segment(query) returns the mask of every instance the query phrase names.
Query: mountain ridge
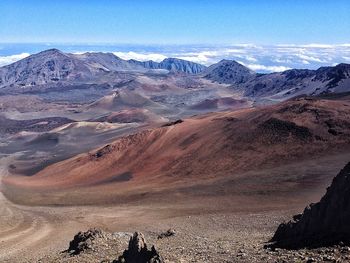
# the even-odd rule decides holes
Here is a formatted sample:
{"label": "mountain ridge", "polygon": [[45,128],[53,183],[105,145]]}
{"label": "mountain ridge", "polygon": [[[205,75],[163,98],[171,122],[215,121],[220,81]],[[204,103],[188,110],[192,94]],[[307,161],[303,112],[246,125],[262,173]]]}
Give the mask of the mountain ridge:
{"label": "mountain ridge", "polygon": [[57,49],[49,49],[35,54],[8,65],[0,67],[0,88],[11,86],[30,86],[41,85],[50,83],[54,83],[58,81],[75,81],[79,82],[90,81],[102,74],[107,74],[110,72],[144,72],[149,70],[162,69],[172,72],[176,72],[188,74],[197,74],[206,68],[205,66],[189,61],[173,58],[169,58],[165,59],[161,62],[147,61],[143,62],[134,60],[123,60],[112,53],[94,52],[88,52],[81,54],[77,54],[65,53]]}
{"label": "mountain ridge", "polygon": [[198,80],[208,80],[214,83],[230,85],[233,91],[237,92],[243,96],[261,101],[267,100],[272,101],[279,101],[302,95],[315,95],[346,92],[350,90],[350,64],[341,63],[335,66],[321,67],[315,70],[307,69],[292,69],[281,72],[276,72],[264,74],[257,73],[234,60],[224,59],[208,67],[200,64],[176,58],[167,58],[160,62],[149,61],[125,60],[112,53],[96,52],[88,52],[80,54],[65,53],[57,49],[48,49],[8,65],[0,67],[0,88],[4,94],[14,91],[21,93],[30,91],[36,87],[45,85],[50,87],[54,85],[97,84],[109,83],[113,86],[123,81],[129,81],[139,74],[155,73],[160,74],[175,73],[188,75],[187,79]]}

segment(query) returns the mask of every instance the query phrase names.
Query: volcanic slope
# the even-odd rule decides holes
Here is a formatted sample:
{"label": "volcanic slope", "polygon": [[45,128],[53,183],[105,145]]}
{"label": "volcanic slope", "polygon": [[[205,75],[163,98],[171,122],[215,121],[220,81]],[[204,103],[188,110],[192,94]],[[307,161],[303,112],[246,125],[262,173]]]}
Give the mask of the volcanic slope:
{"label": "volcanic slope", "polygon": [[[213,113],[190,118],[176,124],[147,130],[121,138],[101,148],[49,166],[31,177],[13,176],[4,178],[5,194],[19,202],[30,202],[24,195],[45,191],[51,192],[45,198],[44,203],[63,202],[63,198],[69,198],[70,202],[80,202],[68,194],[54,195],[55,191],[59,192],[63,189],[74,189],[78,188],[99,189],[98,194],[85,197],[83,202],[122,202],[128,200],[125,196],[133,196],[140,200],[147,194],[194,186],[210,182],[229,179],[235,183],[229,191],[243,184],[246,192],[259,191],[283,191],[283,185],[289,189],[291,182],[304,180],[303,173],[298,172],[285,178],[277,173],[265,173],[258,176],[253,171],[265,170],[322,157],[349,152],[350,134],[350,100],[335,100],[300,98],[271,106],[246,109],[230,112]],[[21,189],[15,198],[12,189]],[[209,187],[205,190],[207,195],[213,190]],[[38,201],[43,202],[42,198],[38,197]],[[101,191],[102,187],[107,191]],[[194,188],[196,192],[200,188]]]}

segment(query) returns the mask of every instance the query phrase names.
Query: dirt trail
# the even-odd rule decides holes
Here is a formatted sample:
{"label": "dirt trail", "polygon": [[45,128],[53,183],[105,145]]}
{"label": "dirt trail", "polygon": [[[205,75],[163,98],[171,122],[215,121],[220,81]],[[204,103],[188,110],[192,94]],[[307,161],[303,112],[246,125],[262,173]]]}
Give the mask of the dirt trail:
{"label": "dirt trail", "polygon": [[[144,222],[152,222],[159,216],[153,212],[155,209],[150,209],[138,206],[131,207],[107,206],[98,207],[92,206],[87,207],[81,206],[68,207],[36,206],[25,206],[17,205],[11,202],[3,195],[2,190],[1,179],[6,176],[11,175],[8,171],[8,167],[18,155],[0,156],[0,262],[35,262],[47,255],[57,254],[66,249],[69,242],[76,233],[81,230],[86,230],[91,227],[101,227],[108,230],[113,224],[113,228],[117,228],[115,224],[122,229],[130,224],[139,225],[140,221]],[[153,217],[144,215],[151,210]]]}
{"label": "dirt trail", "polygon": [[[27,255],[33,253],[32,248],[42,246],[47,240],[54,228],[53,227],[49,220],[49,215],[43,212],[33,211],[28,207],[23,207],[15,205],[8,201],[0,190],[0,262],[15,262],[12,260],[20,261],[21,255]],[[0,159],[0,179],[3,177],[8,175],[8,166],[10,162],[14,157],[4,157]],[[16,259],[13,258],[15,255]]]}

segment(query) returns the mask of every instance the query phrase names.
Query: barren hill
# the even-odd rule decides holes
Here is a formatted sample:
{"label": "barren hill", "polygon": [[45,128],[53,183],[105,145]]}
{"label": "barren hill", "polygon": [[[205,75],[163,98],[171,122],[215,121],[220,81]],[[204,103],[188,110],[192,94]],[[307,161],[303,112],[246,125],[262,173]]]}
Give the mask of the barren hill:
{"label": "barren hill", "polygon": [[[26,189],[50,189],[55,190],[79,187],[86,187],[113,186],[110,191],[120,194],[126,193],[130,194],[139,189],[152,192],[164,189],[200,184],[210,180],[218,180],[222,178],[234,178],[243,173],[260,169],[275,167],[308,159],[348,150],[350,141],[350,102],[345,100],[327,100],[300,98],[273,106],[228,112],[209,114],[191,118],[174,125],[147,130],[121,138],[102,148],[49,166],[32,177],[8,177],[3,181],[9,186],[14,186]],[[260,180],[254,179],[255,184]]]}

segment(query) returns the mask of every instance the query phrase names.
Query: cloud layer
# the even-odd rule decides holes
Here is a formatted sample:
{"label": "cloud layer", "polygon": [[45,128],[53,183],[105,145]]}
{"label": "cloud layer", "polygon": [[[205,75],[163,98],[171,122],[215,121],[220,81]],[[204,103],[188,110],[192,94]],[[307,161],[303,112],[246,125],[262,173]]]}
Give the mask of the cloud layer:
{"label": "cloud layer", "polygon": [[123,59],[127,60],[132,59],[140,61],[145,61],[152,60],[158,62],[159,62],[168,57],[162,54],[152,53],[139,53],[131,51],[128,52],[113,52],[113,54]]}
{"label": "cloud layer", "polygon": [[[236,44],[237,45],[217,46],[160,46],[156,47],[142,46],[128,46],[124,47],[116,46],[79,46],[79,48],[72,46],[66,46],[58,47],[65,51],[72,53],[82,53],[86,50],[104,52],[111,52],[123,59],[133,59],[142,61],[151,60],[158,62],[168,57],[174,57],[200,63],[208,66],[223,59],[230,59],[235,60],[258,72],[266,73],[268,72],[283,71],[292,68],[304,68],[315,69],[324,66],[332,66],[341,63],[350,63],[350,44],[340,44],[336,45],[322,44],[312,44],[298,45],[292,44],[276,45],[272,45]],[[29,55],[28,53],[23,53],[4,56],[0,56],[0,66],[12,63]]]}
{"label": "cloud layer", "polygon": [[21,54],[17,54],[6,56],[0,56],[0,67],[3,66],[13,63],[19,60],[29,56],[31,54],[27,53],[19,53]]}

